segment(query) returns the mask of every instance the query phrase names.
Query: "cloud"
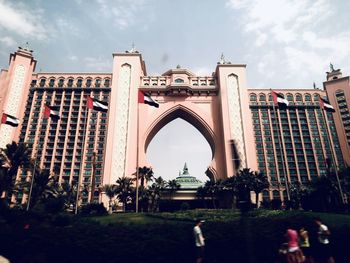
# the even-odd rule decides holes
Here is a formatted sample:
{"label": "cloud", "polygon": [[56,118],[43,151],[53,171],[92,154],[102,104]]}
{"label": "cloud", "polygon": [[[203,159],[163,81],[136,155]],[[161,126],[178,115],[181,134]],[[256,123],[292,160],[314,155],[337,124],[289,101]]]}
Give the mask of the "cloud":
{"label": "cloud", "polygon": [[213,71],[213,68],[203,67],[197,67],[199,68],[195,68],[192,70],[195,75],[200,76],[211,76]]}
{"label": "cloud", "polygon": [[125,29],[139,22],[140,17],[145,17],[143,15],[138,14],[144,9],[145,5],[145,0],[116,0],[112,1],[102,0],[95,0],[99,6],[99,11],[103,17],[112,19],[114,24],[120,29]]}
{"label": "cloud", "polygon": [[111,61],[110,61],[107,59],[100,57],[96,58],[92,57],[87,57],[85,58],[84,59],[85,65],[87,68],[92,69],[98,71],[111,71]]}
{"label": "cloud", "polygon": [[74,55],[70,55],[72,56],[68,56],[67,58],[72,61],[77,61],[78,59],[78,57]]}
{"label": "cloud", "polygon": [[246,36],[254,38],[253,42],[254,46],[249,47],[256,58],[255,65],[251,65],[262,75],[267,78],[282,74],[288,78],[298,78],[300,83],[303,81],[310,81],[311,74],[318,75],[323,74],[326,65],[332,61],[345,67],[349,66],[347,59],[350,54],[350,31],[346,29],[338,27],[334,23],[330,26],[330,21],[338,21],[339,13],[343,12],[348,13],[343,10],[335,10],[332,0],[321,0],[317,1],[301,0],[296,1],[284,0],[228,0],[225,5],[234,11],[234,15],[239,14],[240,27],[242,31]]}
{"label": "cloud", "polygon": [[6,37],[1,37],[0,40],[0,42],[9,47],[11,47],[15,46],[17,42],[12,38],[8,36],[4,36]]}
{"label": "cloud", "polygon": [[6,31],[19,35],[29,37],[36,39],[42,40],[47,38],[47,32],[42,22],[41,9],[34,12],[29,12],[27,8],[21,4],[14,5],[13,2],[11,3],[8,1],[0,0],[0,28]]}

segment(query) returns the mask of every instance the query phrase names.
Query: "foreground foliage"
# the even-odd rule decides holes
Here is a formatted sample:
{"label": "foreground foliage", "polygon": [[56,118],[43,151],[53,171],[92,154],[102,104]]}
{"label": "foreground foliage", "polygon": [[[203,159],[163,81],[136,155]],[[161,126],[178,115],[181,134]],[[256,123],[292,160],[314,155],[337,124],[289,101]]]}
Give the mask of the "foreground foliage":
{"label": "foreground foliage", "polygon": [[[334,246],[334,254],[337,262],[348,262],[347,247],[350,241],[350,215],[320,214],[296,211],[292,212],[260,210],[254,211],[241,218],[239,211],[225,210],[192,210],[177,213],[135,214],[116,214],[102,217],[88,218],[62,215],[45,216],[36,214],[14,215],[0,215],[0,234],[1,254],[11,259],[11,262],[186,262],[194,262],[194,249],[192,231],[195,219],[199,218],[207,220],[203,226],[203,232],[206,238],[206,262],[273,262],[276,257],[279,245],[284,241],[283,236],[288,225],[298,230],[302,225],[309,230],[312,245],[315,241],[317,229],[313,223],[313,217],[320,216],[333,232],[331,241]],[[30,224],[29,229],[24,229],[25,224]]]}

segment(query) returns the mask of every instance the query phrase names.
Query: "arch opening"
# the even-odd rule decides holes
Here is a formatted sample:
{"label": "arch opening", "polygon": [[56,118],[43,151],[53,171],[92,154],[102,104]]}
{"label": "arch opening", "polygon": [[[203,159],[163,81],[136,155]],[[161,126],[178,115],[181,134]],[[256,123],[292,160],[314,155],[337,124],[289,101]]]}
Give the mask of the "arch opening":
{"label": "arch opening", "polygon": [[147,148],[146,155],[149,162],[152,166],[156,177],[161,176],[166,180],[171,180],[176,178],[183,169],[185,162],[187,163],[189,174],[204,182],[210,179],[206,174],[206,170],[212,160],[213,152],[207,140],[199,130],[192,124],[180,117],[177,117],[164,125],[152,138]]}

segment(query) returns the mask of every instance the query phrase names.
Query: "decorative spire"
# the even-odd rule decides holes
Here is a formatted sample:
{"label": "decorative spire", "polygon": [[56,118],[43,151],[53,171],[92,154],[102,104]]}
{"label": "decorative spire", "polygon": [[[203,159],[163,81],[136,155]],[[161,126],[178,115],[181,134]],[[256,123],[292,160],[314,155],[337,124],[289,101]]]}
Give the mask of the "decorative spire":
{"label": "decorative spire", "polygon": [[190,174],[188,172],[187,163],[185,162],[183,170],[183,175],[185,175]]}
{"label": "decorative spire", "polygon": [[331,62],[329,66],[330,66],[330,72],[336,71],[334,69],[334,67],[332,63]]}
{"label": "decorative spire", "polygon": [[28,41],[25,43],[25,47],[24,48],[20,47],[18,47],[20,51],[21,50],[24,51],[28,53],[32,53],[34,51],[32,50],[31,50],[29,46],[29,42]]}
{"label": "decorative spire", "polygon": [[219,64],[225,64],[225,58],[223,53],[222,52],[220,59]]}
{"label": "decorative spire", "polygon": [[128,52],[128,50],[124,52],[129,53],[140,53],[136,50],[135,45],[135,44],[136,43],[132,42],[132,47]]}
{"label": "decorative spire", "polygon": [[181,69],[181,66],[179,64],[175,67],[178,69]]}
{"label": "decorative spire", "polygon": [[317,83],[313,82],[313,88],[316,89],[317,89],[316,84]]}

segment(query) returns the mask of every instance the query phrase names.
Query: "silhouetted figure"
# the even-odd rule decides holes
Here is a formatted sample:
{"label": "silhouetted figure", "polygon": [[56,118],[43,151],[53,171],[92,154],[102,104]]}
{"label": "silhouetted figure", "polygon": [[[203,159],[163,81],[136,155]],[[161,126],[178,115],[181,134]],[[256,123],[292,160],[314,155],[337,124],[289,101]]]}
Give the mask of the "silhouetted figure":
{"label": "silhouetted figure", "polygon": [[193,229],[194,237],[195,237],[196,253],[196,263],[201,263],[204,256],[204,248],[205,244],[204,239],[201,228],[199,227],[205,222],[202,220],[198,220],[196,221],[196,225]]}
{"label": "silhouetted figure", "polygon": [[313,220],[318,227],[318,233],[317,231],[318,237],[318,243],[316,247],[316,253],[315,258],[317,262],[328,263],[334,263],[335,261],[332,255],[331,247],[330,246],[330,242],[329,238],[331,234],[328,228],[325,224],[323,224],[320,218],[317,218]]}

